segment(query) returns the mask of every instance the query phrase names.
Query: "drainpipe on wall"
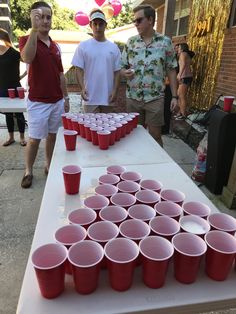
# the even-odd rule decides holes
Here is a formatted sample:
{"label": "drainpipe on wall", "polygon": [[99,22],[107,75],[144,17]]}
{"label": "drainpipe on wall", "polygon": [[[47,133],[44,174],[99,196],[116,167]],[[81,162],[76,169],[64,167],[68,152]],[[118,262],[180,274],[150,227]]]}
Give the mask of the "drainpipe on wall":
{"label": "drainpipe on wall", "polygon": [[165,9],[163,21],[163,34],[171,38],[172,38],[173,34],[174,24],[174,18],[175,10],[176,0],[165,0]]}

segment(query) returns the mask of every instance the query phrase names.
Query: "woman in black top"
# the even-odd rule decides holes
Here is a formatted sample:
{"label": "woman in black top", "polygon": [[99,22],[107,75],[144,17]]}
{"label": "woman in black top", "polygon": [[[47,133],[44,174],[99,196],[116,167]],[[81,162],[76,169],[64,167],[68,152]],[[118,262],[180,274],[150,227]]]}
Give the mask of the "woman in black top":
{"label": "woman in black top", "polygon": [[[16,88],[21,86],[20,81],[21,78],[26,75],[26,73],[21,77],[19,71],[20,57],[20,53],[12,47],[12,44],[9,35],[5,30],[0,28],[0,97],[8,97],[8,88]],[[15,142],[14,135],[14,114],[17,120],[17,123],[20,134],[20,145],[25,147],[26,143],[24,135],[25,129],[25,119],[23,113],[6,113],[6,122],[9,134],[9,139],[2,146],[8,146]]]}

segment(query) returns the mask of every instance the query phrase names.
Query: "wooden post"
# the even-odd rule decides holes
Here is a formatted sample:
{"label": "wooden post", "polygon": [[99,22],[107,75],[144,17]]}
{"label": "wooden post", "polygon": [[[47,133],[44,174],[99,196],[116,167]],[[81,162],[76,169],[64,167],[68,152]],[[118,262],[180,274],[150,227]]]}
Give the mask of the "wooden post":
{"label": "wooden post", "polygon": [[236,148],[235,151],[234,156],[230,171],[229,178],[227,185],[223,187],[223,192],[221,198],[228,208],[232,209],[236,209]]}

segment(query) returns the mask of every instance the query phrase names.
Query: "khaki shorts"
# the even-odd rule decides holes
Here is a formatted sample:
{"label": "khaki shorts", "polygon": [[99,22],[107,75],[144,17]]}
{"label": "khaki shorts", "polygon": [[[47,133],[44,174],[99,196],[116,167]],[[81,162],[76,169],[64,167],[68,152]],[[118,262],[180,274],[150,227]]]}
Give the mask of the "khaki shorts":
{"label": "khaki shorts", "polygon": [[114,106],[107,106],[91,105],[87,105],[83,104],[83,107],[84,113],[110,113],[114,111]]}
{"label": "khaki shorts", "polygon": [[126,100],[127,111],[130,112],[137,112],[140,114],[139,117],[139,124],[146,126],[160,127],[164,125],[164,98],[161,98],[145,103],[143,101],[139,101],[128,98]]}

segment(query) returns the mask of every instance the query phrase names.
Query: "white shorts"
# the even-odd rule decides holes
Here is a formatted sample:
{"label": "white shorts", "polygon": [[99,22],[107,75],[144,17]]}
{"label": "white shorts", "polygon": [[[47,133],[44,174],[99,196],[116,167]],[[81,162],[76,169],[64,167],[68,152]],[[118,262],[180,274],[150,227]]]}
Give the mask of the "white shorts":
{"label": "white shorts", "polygon": [[27,102],[28,124],[28,134],[30,138],[37,139],[43,139],[47,137],[49,133],[57,133],[58,129],[61,125],[61,115],[64,111],[64,99],[59,100],[55,103],[51,103],[33,102],[28,99]]}

